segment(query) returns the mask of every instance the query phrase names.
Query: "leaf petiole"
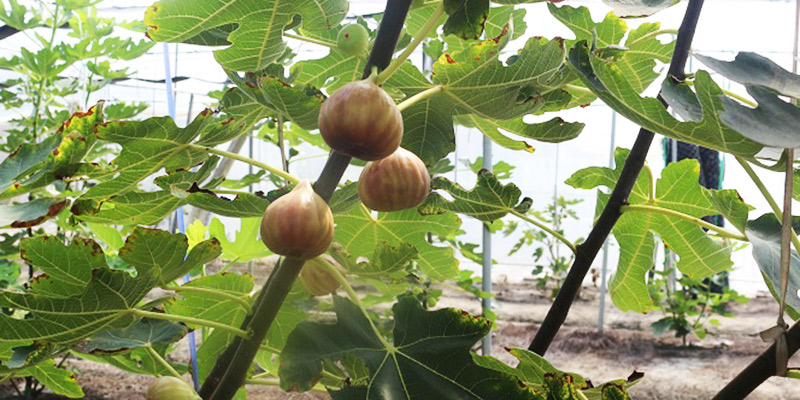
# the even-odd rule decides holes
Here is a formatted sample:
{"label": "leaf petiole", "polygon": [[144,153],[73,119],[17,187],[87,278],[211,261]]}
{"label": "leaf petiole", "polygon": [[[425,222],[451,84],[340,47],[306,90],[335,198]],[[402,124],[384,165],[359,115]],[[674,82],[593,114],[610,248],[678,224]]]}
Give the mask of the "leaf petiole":
{"label": "leaf petiole", "polygon": [[193,324],[201,326],[204,326],[228,332],[247,339],[250,338],[250,333],[238,328],[233,327],[228,325],[213,321],[171,314],[153,312],[137,309],[130,309],[127,313],[140,317],[146,317],[156,319]]}
{"label": "leaf petiole", "polygon": [[280,169],[247,157],[235,153],[222,150],[207,146],[203,146],[194,144],[189,144],[187,147],[203,151],[239,161],[258,167],[276,175],[280,176],[290,182],[295,183],[299,182],[299,178],[287,173]]}
{"label": "leaf petiole", "polygon": [[172,376],[182,380],[182,376],[173,368],[171,364],[158,353],[152,346],[148,344],[144,347],[151,357],[160,363]]}
{"label": "leaf petiole", "polygon": [[224,291],[214,289],[190,286],[185,285],[181,286],[162,286],[162,289],[178,292],[185,292],[206,294],[210,294],[228,299],[237,303],[243,307],[247,311],[248,315],[252,313],[252,308],[248,301],[238,295]]}
{"label": "leaf petiole", "polygon": [[569,247],[569,248],[573,253],[577,253],[577,249],[576,245],[560,233],[541,222],[527,216],[515,210],[512,209],[508,211],[513,215],[521,219],[534,225],[556,238]]}
{"label": "leaf petiole", "polygon": [[411,42],[398,57],[392,60],[388,67],[381,72],[378,77],[376,83],[380,85],[391,77],[392,74],[400,67],[427,36],[431,30],[438,26],[438,22],[445,11],[444,7],[444,3],[442,1],[425,24],[414,37]]}
{"label": "leaf petiole", "polygon": [[707,222],[701,219],[673,210],[656,206],[646,205],[627,205],[621,207],[621,211],[623,214],[627,212],[650,212],[678,218],[692,223],[717,233],[723,237],[743,241],[749,241],[747,237],[744,234],[730,231]]}
{"label": "leaf petiole", "polygon": [[336,281],[341,284],[342,288],[345,290],[349,297],[361,311],[364,316],[368,320],[373,331],[381,343],[388,349],[392,349],[395,347],[387,342],[380,331],[379,331],[370,317],[365,307],[352,287],[346,279],[338,269],[328,261],[322,257],[317,257],[315,260],[326,268],[333,276]]}
{"label": "leaf petiole", "polygon": [[443,91],[444,87],[441,85],[437,85],[425,90],[418,93],[406,99],[397,105],[398,110],[401,112],[418,102],[424,100],[437,94]]}

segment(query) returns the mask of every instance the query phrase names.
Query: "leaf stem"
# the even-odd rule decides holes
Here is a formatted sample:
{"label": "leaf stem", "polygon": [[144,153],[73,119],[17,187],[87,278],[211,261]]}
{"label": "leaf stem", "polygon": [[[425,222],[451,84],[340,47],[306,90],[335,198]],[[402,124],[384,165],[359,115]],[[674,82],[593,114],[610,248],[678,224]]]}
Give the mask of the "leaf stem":
{"label": "leaf stem", "polygon": [[574,243],[573,243],[560,233],[541,222],[529,217],[526,215],[518,212],[518,211],[512,209],[509,210],[511,214],[519,218],[536,226],[544,231],[548,233],[568,246],[573,253],[577,253],[577,248]]}
{"label": "leaf stem", "polygon": [[625,47],[629,47],[639,42],[644,41],[657,36],[669,34],[673,35],[677,35],[678,30],[672,29],[665,29],[661,30],[655,31],[640,37],[633,41],[629,43],[625,43]]}
{"label": "leaf stem", "polygon": [[338,45],[335,43],[328,42],[318,39],[312,38],[307,36],[296,34],[292,34],[284,31],[283,36],[286,37],[311,43],[331,48],[338,48]]}
{"label": "leaf stem", "polygon": [[418,102],[424,100],[437,94],[443,91],[444,87],[441,85],[437,85],[430,88],[420,92],[406,99],[397,105],[398,110],[401,112]]}
{"label": "leaf stem", "polygon": [[[757,187],[772,209],[776,217],[780,222],[783,218],[783,212],[764,184],[746,160],[740,156],[736,156],[736,159]],[[800,253],[800,240],[794,230],[790,230],[792,242],[796,250]]]}
{"label": "leaf stem", "polygon": [[[324,369],[322,371],[322,375],[325,377],[336,380],[344,381],[345,379],[344,377],[336,375]],[[276,348],[275,348],[268,345],[264,345],[262,344],[260,349],[280,356],[281,350]],[[252,378],[258,378],[271,375],[268,371],[263,373],[254,375]]]}
{"label": "leaf stem", "polygon": [[423,26],[417,33],[409,44],[398,57],[392,60],[388,67],[381,72],[378,77],[376,83],[380,85],[391,77],[391,76],[407,59],[419,45],[428,36],[429,32],[437,26],[441,17],[445,13],[444,2],[441,2]]}
{"label": "leaf stem", "polygon": [[[258,379],[252,378],[246,380],[245,383],[254,385],[275,386],[280,386],[280,381],[276,380],[268,379]],[[318,385],[316,385],[310,390],[322,393],[327,393],[327,390],[325,388]]]}
{"label": "leaf stem", "polygon": [[162,286],[162,289],[178,292],[185,292],[207,294],[223,297],[237,303],[247,311],[248,315],[252,314],[252,308],[248,301],[238,295],[226,291],[185,285],[181,286],[173,286]]}
{"label": "leaf stem", "polygon": [[182,375],[177,372],[168,361],[163,358],[152,346],[148,344],[144,347],[149,354],[153,358],[161,364],[172,376],[182,380]]}
{"label": "leaf stem", "polygon": [[681,212],[656,206],[646,205],[627,205],[621,207],[621,211],[624,215],[625,212],[648,212],[660,214],[677,218],[689,222],[717,233],[722,237],[743,241],[749,241],[745,234],[730,231],[710,223],[703,220]]}
{"label": "leaf stem", "polygon": [[244,330],[213,321],[178,315],[162,313],[152,312],[139,309],[132,309],[127,312],[139,317],[146,317],[156,319],[193,324],[217,329],[231,333],[244,338],[249,338],[250,334]]}
{"label": "leaf stem", "polygon": [[647,163],[642,167],[647,174],[649,182],[648,189],[649,187],[649,196],[648,198],[651,203],[655,202],[655,187],[656,181],[655,183],[654,175],[651,169]]}
{"label": "leaf stem", "polygon": [[373,331],[383,345],[388,349],[395,347],[385,340],[382,334],[375,325],[357,294],[341,272],[332,264],[323,257],[317,257],[315,260],[326,268],[333,276],[336,281],[341,284],[342,287],[345,291],[350,299],[355,303],[369,323]]}
{"label": "leaf stem", "polygon": [[287,173],[280,169],[247,157],[231,152],[214,148],[212,147],[193,144],[188,144],[190,148],[201,150],[203,151],[239,161],[258,167],[276,175],[280,176],[290,182],[295,183],[299,182],[299,178]]}

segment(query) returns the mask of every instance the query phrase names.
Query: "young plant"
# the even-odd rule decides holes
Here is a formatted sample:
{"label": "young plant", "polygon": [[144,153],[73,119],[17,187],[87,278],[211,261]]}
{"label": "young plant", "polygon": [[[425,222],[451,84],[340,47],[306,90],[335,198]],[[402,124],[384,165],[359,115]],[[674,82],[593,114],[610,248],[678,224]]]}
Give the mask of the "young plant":
{"label": "young plant", "polygon": [[[522,236],[510,251],[509,256],[528,246],[534,246],[532,257],[536,263],[532,272],[539,288],[545,290],[549,290],[549,298],[556,298],[575,256],[562,242],[546,231],[533,227],[522,230]],[[566,199],[560,196],[554,204],[549,202],[543,210],[529,210],[529,214],[546,224],[558,227],[565,221],[569,219],[579,219],[573,207],[583,201],[579,199]],[[503,232],[504,236],[508,236],[516,231],[517,223],[509,225]],[[557,232],[563,235],[563,230],[556,228]]]}
{"label": "young plant", "polygon": [[673,269],[654,271],[654,275],[648,287],[657,309],[663,314],[662,318],[650,325],[656,335],[661,335],[667,332],[672,332],[676,338],[681,339],[683,345],[687,347],[689,335],[693,335],[702,340],[710,333],[706,325],[720,326],[719,320],[715,316],[732,317],[730,307],[735,303],[745,303],[749,300],[726,285],[716,282],[717,276],[701,281],[692,279],[688,276],[683,275],[676,279],[673,290]]}

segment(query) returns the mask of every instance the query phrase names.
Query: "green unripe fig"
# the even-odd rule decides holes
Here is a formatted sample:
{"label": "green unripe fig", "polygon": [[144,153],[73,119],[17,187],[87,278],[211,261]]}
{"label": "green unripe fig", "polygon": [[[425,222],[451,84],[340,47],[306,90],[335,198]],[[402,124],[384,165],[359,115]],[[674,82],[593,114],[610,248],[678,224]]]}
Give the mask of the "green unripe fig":
{"label": "green unripe fig", "polygon": [[332,241],[334,232],[334,223],[332,213],[328,205],[313,189],[310,181],[304,180],[297,184],[292,191],[271,203],[264,212],[261,223],[260,231],[262,240],[267,247],[276,254],[308,260],[326,252]]}
{"label": "green unripe fig", "polygon": [[400,147],[391,155],[378,161],[368,163],[361,175],[358,184],[358,190],[362,201],[368,208],[378,211],[397,211],[414,207],[422,203],[427,197],[430,191],[430,176],[424,162],[415,154]]}
{"label": "green unripe fig", "polygon": [[337,37],[338,49],[352,56],[364,56],[367,50],[369,43],[369,33],[365,27],[359,24],[350,24],[341,29]]}
{"label": "green unripe fig", "polygon": [[152,383],[147,392],[146,397],[147,400],[202,400],[200,396],[184,381],[175,377],[169,376],[165,376],[157,379]]}
{"label": "green unripe fig", "polygon": [[401,113],[390,96],[370,79],[366,79],[349,83],[338,89],[322,104],[318,121],[322,137],[331,148],[342,153],[367,161],[376,161],[388,156],[399,147],[403,133],[403,122]]}
{"label": "green unripe fig", "polygon": [[[316,258],[307,261],[304,265],[299,276],[303,284],[309,292],[315,296],[323,296],[334,293],[341,285],[335,278],[331,272],[320,262]],[[322,255],[328,262],[337,267],[339,266],[330,256]]]}

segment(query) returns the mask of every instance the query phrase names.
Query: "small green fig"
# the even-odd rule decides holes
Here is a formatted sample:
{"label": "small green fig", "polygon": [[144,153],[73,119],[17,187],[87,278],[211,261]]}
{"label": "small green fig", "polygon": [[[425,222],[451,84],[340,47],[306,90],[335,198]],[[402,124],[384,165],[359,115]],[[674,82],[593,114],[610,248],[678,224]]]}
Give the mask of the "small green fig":
{"label": "small green fig", "polygon": [[358,57],[364,56],[367,50],[369,43],[369,34],[366,28],[359,24],[351,24],[342,28],[337,37],[338,48],[347,54]]}
{"label": "small green fig", "polygon": [[313,189],[310,181],[304,180],[297,184],[292,191],[271,203],[264,212],[261,223],[260,231],[262,240],[267,247],[276,254],[308,260],[326,252],[332,241],[334,232],[334,223],[332,213],[328,205]]}
{"label": "small green fig", "polygon": [[152,383],[147,392],[146,397],[147,400],[201,400],[201,397],[184,381],[175,377],[169,376],[164,376],[157,379]]}
{"label": "small green fig", "polygon": [[370,79],[347,83],[336,91],[322,104],[319,116],[319,126],[322,137],[331,148],[342,153],[367,161],[379,160],[390,155],[399,147],[403,133],[403,123],[402,116],[392,98]]}
{"label": "small green fig", "polygon": [[[307,261],[300,272],[299,276],[303,284],[309,292],[315,296],[323,296],[334,293],[340,287],[340,283],[336,280],[332,273],[316,258]],[[336,267],[338,267],[338,263],[335,262],[332,257],[325,255],[321,255],[324,259]]]}
{"label": "small green fig", "polygon": [[430,176],[424,162],[415,154],[400,147],[391,155],[378,161],[368,163],[361,175],[358,184],[358,190],[362,201],[368,208],[378,211],[397,211],[417,206],[427,198],[430,190]]}

